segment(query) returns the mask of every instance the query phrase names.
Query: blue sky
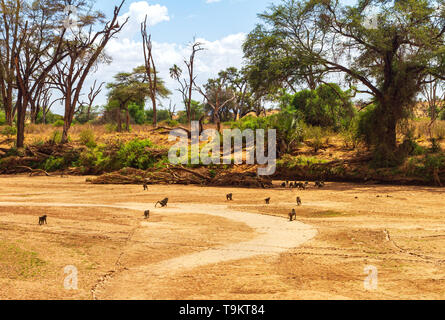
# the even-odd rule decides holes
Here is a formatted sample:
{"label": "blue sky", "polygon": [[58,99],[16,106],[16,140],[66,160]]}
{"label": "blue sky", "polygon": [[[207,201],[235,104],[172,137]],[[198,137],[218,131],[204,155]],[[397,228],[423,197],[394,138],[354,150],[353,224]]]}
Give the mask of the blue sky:
{"label": "blue sky", "polygon": [[[184,69],[183,59],[189,56],[189,49],[188,45],[194,38],[203,43],[206,51],[199,53],[196,59],[197,84],[201,85],[206,82],[208,78],[214,77],[219,71],[232,66],[242,67],[243,55],[241,47],[246,35],[251,31],[258,22],[257,14],[265,11],[271,3],[277,3],[281,1],[263,0],[166,0],[131,1],[127,0],[120,13],[120,19],[130,18],[129,23],[116,38],[111,40],[106,49],[107,53],[114,59],[111,65],[101,65],[96,73],[89,75],[84,87],[84,92],[87,93],[94,80],[101,82],[113,82],[113,75],[119,72],[130,71],[135,67],[143,64],[143,54],[140,33],[140,24],[147,13],[149,18],[150,31],[152,35],[155,61],[160,75],[165,81],[167,86],[173,93],[171,97],[172,103],[177,105],[177,110],[183,109],[180,95],[176,90],[178,86],[176,82],[169,77],[169,69],[173,64],[177,64]],[[119,5],[121,1],[97,0],[95,7],[105,13],[108,18],[112,17],[114,6]],[[104,105],[107,100],[105,89],[96,99],[95,104]],[[63,108],[57,105],[53,107],[53,112],[63,113]],[[202,96],[195,92],[193,98],[202,102]],[[168,106],[169,101],[163,101],[164,106]]]}
{"label": "blue sky", "polygon": [[[167,8],[171,20],[167,23],[161,23],[154,26],[152,30],[153,38],[158,41],[181,43],[186,42],[195,35],[198,37],[203,37],[211,41],[223,38],[228,35],[243,32],[248,33],[258,21],[257,14],[264,11],[272,2],[278,3],[281,1],[263,0],[223,0],[209,3],[205,0],[151,0],[147,2],[151,5],[158,4]],[[120,4],[120,1],[98,0],[96,6],[105,12],[108,17],[112,15],[114,5]],[[131,4],[138,1],[132,1],[126,0],[122,11],[127,13]]]}

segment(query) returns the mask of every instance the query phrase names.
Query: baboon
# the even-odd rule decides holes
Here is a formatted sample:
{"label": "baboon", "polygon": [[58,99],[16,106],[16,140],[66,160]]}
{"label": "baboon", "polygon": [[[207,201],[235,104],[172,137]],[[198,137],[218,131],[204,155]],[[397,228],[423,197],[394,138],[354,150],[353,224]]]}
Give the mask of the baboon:
{"label": "baboon", "polygon": [[296,220],[296,210],[294,209],[293,208],[291,213],[289,213],[289,217],[290,221]]}
{"label": "baboon", "polygon": [[323,181],[316,181],[315,183],[315,187],[322,188],[326,185],[325,184]]}
{"label": "baboon", "polygon": [[291,189],[294,188],[294,185],[292,181],[289,186]]}
{"label": "baboon", "polygon": [[151,210],[146,210],[144,213],[144,215],[145,219],[149,219],[150,211]]}
{"label": "baboon", "polygon": [[306,185],[302,183],[298,183],[297,186],[300,190],[305,190],[306,189]]}
{"label": "baboon", "polygon": [[45,216],[39,217],[39,225],[42,225],[47,224],[47,215],[43,215]]}
{"label": "baboon", "polygon": [[309,186],[309,182],[307,180],[304,184],[306,187]]}
{"label": "baboon", "polygon": [[148,190],[148,186],[147,183],[144,183],[143,186],[144,191],[147,191]]}
{"label": "baboon", "polygon": [[286,183],[284,181],[281,185],[282,188],[285,188],[286,187]]}
{"label": "baboon", "polygon": [[226,197],[227,201],[233,201],[233,194],[231,193],[229,194],[227,194]]}
{"label": "baboon", "polygon": [[265,200],[266,204],[269,205],[270,203],[271,198],[270,197],[266,199]]}
{"label": "baboon", "polygon": [[297,197],[296,202],[297,200],[297,205],[300,206],[302,205],[302,202],[300,197]]}
{"label": "baboon", "polygon": [[163,199],[162,201],[158,201],[155,205],[156,208],[158,203],[159,205],[160,203],[161,207],[166,207],[168,203],[169,199],[167,198]]}

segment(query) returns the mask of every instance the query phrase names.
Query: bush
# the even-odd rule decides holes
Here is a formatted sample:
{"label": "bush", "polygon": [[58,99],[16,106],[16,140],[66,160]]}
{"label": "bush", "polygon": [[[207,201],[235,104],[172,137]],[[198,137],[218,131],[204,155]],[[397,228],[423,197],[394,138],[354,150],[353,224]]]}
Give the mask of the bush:
{"label": "bush", "polygon": [[60,144],[62,140],[62,132],[58,130],[54,130],[51,134],[50,139],[49,137],[50,142],[54,143],[55,144]]}
{"label": "bush", "polygon": [[97,146],[95,139],[95,135],[93,130],[91,128],[87,128],[87,129],[82,130],[79,135],[79,139],[81,143],[89,148],[93,148]]}
{"label": "bush", "polygon": [[322,84],[315,90],[303,90],[293,95],[284,94],[281,99],[281,107],[284,111],[290,108],[300,113],[304,122],[313,126],[330,127],[337,131],[349,125],[355,114],[352,102],[348,92],[343,92],[337,84]]}
{"label": "bush", "polygon": [[0,126],[5,125],[6,123],[6,116],[4,112],[5,111],[0,111]]}
{"label": "bush", "polygon": [[117,125],[113,124],[106,124],[105,127],[105,131],[108,133],[113,133],[117,131]]}
{"label": "bush", "polygon": [[121,147],[117,154],[117,158],[123,167],[130,167],[144,170],[150,168],[155,164],[155,160],[147,149],[147,148],[151,148],[154,146],[150,140],[142,140],[136,139],[129,142]]}
{"label": "bush", "polygon": [[343,129],[340,133],[343,138],[344,146],[349,149],[355,150],[358,146],[360,143],[361,139],[359,138],[358,131],[358,118],[354,118],[350,123],[348,127]]}
{"label": "bush", "polygon": [[3,128],[2,129],[0,132],[1,134],[10,137],[8,136],[13,136],[17,134],[17,130],[16,127],[11,126],[7,126]]}
{"label": "bush", "polygon": [[43,169],[48,172],[60,170],[64,168],[65,166],[65,159],[61,157],[57,158],[56,158],[52,156],[49,158],[43,163],[42,168]]}
{"label": "bush", "polygon": [[64,126],[64,121],[62,120],[58,120],[54,122],[53,125],[55,127],[59,127],[57,128],[62,127]]}
{"label": "bush", "polygon": [[364,111],[360,112],[358,117],[357,134],[357,138],[363,139],[369,146],[374,143],[376,139],[375,134],[374,128],[375,128],[374,122],[376,121],[376,105],[369,105]]}

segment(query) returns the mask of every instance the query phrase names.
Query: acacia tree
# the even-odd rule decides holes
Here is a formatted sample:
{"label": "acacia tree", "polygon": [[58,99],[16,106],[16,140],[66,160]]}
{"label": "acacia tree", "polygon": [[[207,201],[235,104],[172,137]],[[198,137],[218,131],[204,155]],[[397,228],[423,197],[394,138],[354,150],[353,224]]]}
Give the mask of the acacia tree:
{"label": "acacia tree", "polygon": [[14,57],[18,54],[20,37],[19,32],[20,26],[23,22],[22,7],[20,0],[9,1],[1,0],[0,3],[1,8],[0,31],[1,35],[0,42],[0,89],[2,101],[2,105],[5,111],[6,121],[8,125],[12,126],[16,110],[13,99],[14,99],[14,91],[17,87],[16,80],[16,69],[14,61]]}
{"label": "acacia tree", "polygon": [[[260,15],[264,23],[260,25],[250,34],[244,50],[251,63],[255,65],[257,52],[256,47],[267,45],[275,50],[271,53],[280,52],[298,57],[297,63],[286,67],[300,75],[298,71],[312,66],[313,76],[341,74],[349,84],[359,86],[357,92],[370,95],[377,105],[373,117],[372,143],[375,147],[376,160],[381,160],[381,164],[390,164],[397,160],[397,140],[396,127],[399,121],[408,116],[409,107],[413,102],[430,75],[436,78],[445,78],[445,42],[445,8],[443,0],[431,1],[406,0],[402,1],[374,0],[359,0],[356,4],[349,6],[343,5],[337,0],[284,0],[280,5],[272,5],[268,11]],[[373,14],[377,22],[371,26],[365,22]]]}
{"label": "acacia tree", "polygon": [[120,5],[115,7],[112,19],[104,25],[102,30],[94,33],[93,28],[97,22],[103,22],[103,14],[100,12],[88,12],[80,18],[77,24],[77,30],[71,29],[73,37],[63,42],[66,53],[66,57],[57,64],[54,72],[51,76],[52,83],[62,94],[64,98],[64,122],[62,138],[62,143],[68,142],[68,133],[74,117],[85,80],[96,65],[101,62],[109,62],[109,58],[104,54],[104,50],[110,39],[120,32],[128,21],[128,17],[121,25],[118,21],[118,16],[124,2],[123,0]]}
{"label": "acacia tree", "polygon": [[[130,119],[129,108],[128,108],[131,103],[135,103],[139,105],[144,105],[147,98],[152,96],[151,89],[153,88],[148,83],[145,66],[140,66],[133,69],[133,72],[129,73],[119,73],[114,76],[115,82],[107,84],[107,89],[110,90],[108,94],[109,106],[116,111],[118,130],[120,132],[122,128],[121,112],[125,111],[126,115],[126,130],[129,131]],[[169,90],[165,87],[164,83],[160,77],[156,76],[157,97],[166,97],[170,94]]]}
{"label": "acacia tree", "polygon": [[[23,17],[18,22],[19,38],[16,52],[13,57],[13,61],[15,68],[16,81],[17,87],[16,109],[17,117],[17,139],[16,144],[18,148],[24,147],[24,138],[25,120],[27,109],[29,105],[34,108],[40,94],[45,85],[49,73],[60,60],[67,56],[63,49],[64,36],[67,30],[63,23],[64,19],[64,15],[65,1],[57,0],[44,0],[46,1],[34,2],[21,11]],[[25,1],[22,6],[27,4]]]}

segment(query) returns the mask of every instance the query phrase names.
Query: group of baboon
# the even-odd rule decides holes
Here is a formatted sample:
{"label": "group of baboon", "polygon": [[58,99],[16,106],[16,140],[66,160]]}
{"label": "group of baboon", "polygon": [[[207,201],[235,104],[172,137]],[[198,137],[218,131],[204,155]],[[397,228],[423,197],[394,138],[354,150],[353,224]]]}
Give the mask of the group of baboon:
{"label": "group of baboon", "polygon": [[[281,186],[283,188],[292,188],[290,189],[297,188],[303,190],[307,189],[309,186],[310,184],[307,180],[305,183],[294,181],[296,182],[291,182],[288,180],[285,181],[287,182],[283,182]],[[322,188],[325,186],[325,182],[323,181],[316,181],[315,183],[315,187],[318,188]]]}
{"label": "group of baboon", "polygon": [[[285,182],[283,182],[282,187],[291,188],[298,188],[301,190],[305,190],[309,186],[309,182],[301,183],[303,182],[289,182],[288,180]],[[155,209],[159,203],[162,207],[166,207],[168,204],[169,198],[166,198],[160,201],[155,204]],[[39,217],[39,225],[47,224],[47,215],[43,215],[45,216]],[[291,213],[289,213],[289,217],[290,221],[296,220],[296,210],[292,209]],[[326,185],[324,181],[315,181],[315,187],[322,188]],[[233,194],[229,192],[226,196],[227,201],[233,201]],[[145,210],[144,215],[145,219],[149,219],[150,214],[150,210]],[[300,197],[297,197],[296,200],[298,206],[302,206],[302,201]],[[148,183],[144,181],[143,186],[144,191],[148,190]],[[269,206],[271,199],[270,197],[265,199],[265,203]]]}
{"label": "group of baboon", "polygon": [[[169,198],[164,198],[163,200],[159,201],[155,204],[155,209],[159,203],[161,206],[162,207],[166,207],[168,204]],[[144,215],[145,219],[149,219],[150,214],[150,210],[146,210],[144,213]],[[145,189],[145,184],[144,186],[144,191]]]}
{"label": "group of baboon", "polygon": [[[298,182],[293,183],[293,182],[289,183],[289,181],[285,181],[282,186],[285,187],[289,187],[289,185],[292,189],[295,185],[296,186],[301,189],[305,189],[309,184],[309,182],[303,183],[296,183]],[[296,211],[297,210],[294,209],[288,214],[290,222],[296,220]],[[325,182],[316,181],[315,186],[321,188],[325,186]],[[228,201],[233,201],[233,195],[234,194],[230,193],[226,195],[227,202]],[[300,197],[296,197],[297,206],[302,206],[302,201]],[[269,197],[265,199],[266,206],[267,205],[269,205],[271,201],[271,197]]]}

